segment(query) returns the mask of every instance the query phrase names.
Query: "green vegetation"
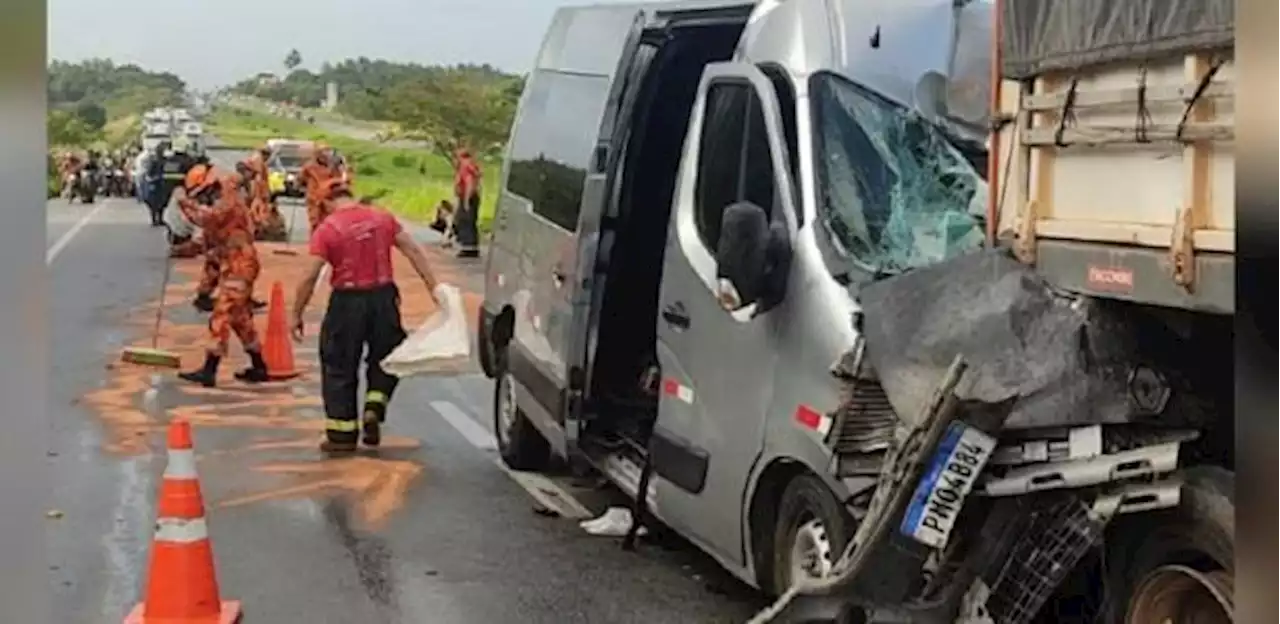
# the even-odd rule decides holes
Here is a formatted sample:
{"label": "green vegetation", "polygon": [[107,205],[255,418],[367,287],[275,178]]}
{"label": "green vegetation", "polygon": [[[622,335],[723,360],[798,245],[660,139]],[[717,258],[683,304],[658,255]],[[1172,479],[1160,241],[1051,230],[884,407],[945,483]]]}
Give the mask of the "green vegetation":
{"label": "green vegetation", "polygon": [[338,84],[339,100],[336,112],[347,118],[369,122],[383,122],[398,127],[400,137],[425,141],[447,159],[457,147],[465,146],[482,155],[496,155],[505,141],[524,82],[522,77],[508,74],[488,65],[430,66],[361,58],[323,64],[317,73],[300,68],[302,60],[296,50],[291,50],[283,62],[288,74],[281,80],[270,74],[260,74],[231,87],[233,93],[278,103],[288,103],[307,108],[317,108],[324,101],[327,82]]}
{"label": "green vegetation", "polygon": [[[183,101],[186,85],[178,76],[165,72],[151,72],[134,65],[117,65],[106,59],[94,59],[76,63],[54,61],[49,64],[47,89],[48,111],[46,120],[47,142],[52,151],[120,148],[137,139],[141,129],[141,114],[154,107],[179,105]],[[50,196],[56,195],[59,185],[56,162],[50,157],[47,178]]]}
{"label": "green vegetation", "polygon": [[[209,129],[225,146],[240,149],[250,149],[272,138],[285,138],[326,142],[343,154],[355,170],[355,190],[359,195],[377,197],[377,203],[410,220],[430,221],[440,200],[452,198],[453,171],[450,162],[440,155],[420,149],[396,147],[325,132],[305,122],[237,109],[222,107],[207,120]],[[495,180],[499,172],[498,164],[491,160],[482,162],[486,182],[479,221],[482,231],[487,231],[491,222],[496,198]]]}
{"label": "green vegetation", "polygon": [[140,115],[148,110],[160,106],[173,106],[182,104],[186,87],[184,81],[172,73],[147,71],[135,65],[117,65],[108,59],[92,59],[77,63],[54,61],[49,64],[47,94],[49,109],[47,124],[49,146],[63,149],[114,148],[135,140],[140,129]]}
{"label": "green vegetation", "polygon": [[[316,72],[303,68],[302,54],[294,48],[283,57],[284,78],[263,72],[232,87],[230,93],[272,103],[313,109],[306,114],[320,120],[377,132],[383,139],[409,139],[429,147],[412,149],[374,141],[364,141],[320,131],[316,126],[297,120],[243,110],[219,112],[212,121],[212,131],[224,142],[245,148],[276,136],[326,141],[345,154],[355,167],[357,193],[379,196],[382,204],[408,218],[430,220],[440,200],[452,197],[452,158],[457,149],[465,147],[480,157],[486,180],[480,218],[481,230],[488,230],[497,194],[498,163],[525,80],[487,65],[434,66],[360,58],[322,64]],[[324,102],[329,82],[338,85],[339,103],[332,113],[315,110]]]}

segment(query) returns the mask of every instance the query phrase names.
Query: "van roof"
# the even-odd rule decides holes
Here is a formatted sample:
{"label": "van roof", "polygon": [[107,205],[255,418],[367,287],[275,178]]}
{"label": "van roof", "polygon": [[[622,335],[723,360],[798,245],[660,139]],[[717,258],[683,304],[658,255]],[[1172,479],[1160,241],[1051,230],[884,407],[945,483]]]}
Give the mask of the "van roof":
{"label": "van roof", "polygon": [[976,128],[985,127],[987,121],[994,6],[992,0],[763,0],[757,4],[741,42],[737,58],[750,63],[777,63],[801,80],[820,71],[833,71],[904,105],[916,105],[919,84],[931,74],[940,74],[945,80],[949,116]]}

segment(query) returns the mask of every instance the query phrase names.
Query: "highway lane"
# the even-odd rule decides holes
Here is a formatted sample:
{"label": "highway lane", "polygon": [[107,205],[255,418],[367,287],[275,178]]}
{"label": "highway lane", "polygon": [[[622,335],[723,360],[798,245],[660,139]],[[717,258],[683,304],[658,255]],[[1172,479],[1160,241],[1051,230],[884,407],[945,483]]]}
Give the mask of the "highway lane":
{"label": "highway lane", "polygon": [[[50,264],[52,388],[48,456],[55,483],[48,523],[55,622],[117,622],[139,597],[151,534],[157,481],[164,465],[163,425],[171,416],[183,416],[194,423],[199,464],[224,597],[245,601],[247,621],[282,622],[742,622],[755,610],[760,600],[685,544],[672,540],[644,544],[636,554],[621,551],[616,540],[585,535],[573,518],[539,515],[529,494],[555,488],[592,513],[601,512],[614,494],[578,483],[508,473],[497,464],[490,433],[492,385],[470,365],[435,376],[405,380],[393,403],[384,449],[345,460],[323,460],[315,450],[320,419],[313,338],[296,348],[301,378],[251,389],[228,380],[216,391],[186,388],[167,371],[146,370],[114,362],[123,346],[147,339],[164,270],[165,248],[160,231],[147,227],[145,209],[130,200],[108,200],[89,207],[54,199],[47,204]],[[198,364],[205,320],[188,305],[198,259],[176,262],[161,334],[161,346],[181,351],[188,367]],[[302,257],[277,254],[283,246],[263,245],[262,298],[277,279],[291,292]],[[431,252],[446,278],[474,292],[479,264],[459,265],[433,246]],[[404,279],[406,318],[416,323],[425,312],[421,288]],[[243,365],[243,357],[234,346],[222,376]],[[159,389],[156,409],[148,409],[144,396],[153,385]],[[236,154],[221,152],[214,158],[226,165]]]}

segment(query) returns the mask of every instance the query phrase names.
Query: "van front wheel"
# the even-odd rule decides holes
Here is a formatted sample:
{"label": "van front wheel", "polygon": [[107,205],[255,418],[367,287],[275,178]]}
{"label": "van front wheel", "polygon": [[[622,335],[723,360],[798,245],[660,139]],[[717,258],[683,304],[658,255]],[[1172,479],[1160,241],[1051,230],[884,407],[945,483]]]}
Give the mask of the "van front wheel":
{"label": "van front wheel", "polygon": [[538,471],[546,469],[549,464],[551,455],[549,443],[516,404],[515,398],[514,381],[510,373],[502,370],[495,380],[494,413],[494,432],[500,456],[507,467],[520,471]]}
{"label": "van front wheel", "polygon": [[772,541],[772,553],[771,586],[766,588],[772,595],[782,595],[799,578],[817,579],[827,575],[843,552],[852,534],[853,521],[826,484],[812,474],[800,474],[788,484],[779,501]]}

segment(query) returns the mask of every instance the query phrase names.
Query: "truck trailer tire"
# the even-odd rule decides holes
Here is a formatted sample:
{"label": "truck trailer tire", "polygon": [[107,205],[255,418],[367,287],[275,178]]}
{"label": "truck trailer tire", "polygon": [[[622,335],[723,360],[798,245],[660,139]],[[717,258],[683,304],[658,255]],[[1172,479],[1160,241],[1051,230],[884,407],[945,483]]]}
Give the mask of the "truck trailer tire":
{"label": "truck trailer tire", "polygon": [[516,404],[512,375],[507,371],[501,370],[494,381],[495,394],[493,404],[493,427],[499,453],[505,465],[513,470],[524,471],[544,471],[550,464],[551,455],[549,443]]}
{"label": "truck trailer tire", "polygon": [[779,500],[772,537],[769,575],[765,577],[767,585],[761,589],[776,597],[789,589],[794,575],[811,566],[821,567],[825,571],[809,568],[809,574],[824,575],[840,557],[852,535],[853,521],[825,482],[808,473],[798,475],[790,481]]}
{"label": "truck trailer tire", "polygon": [[1234,573],[1234,474],[1220,467],[1202,466],[1185,470],[1180,504],[1177,508],[1125,519],[1108,543],[1108,550],[1119,555],[1113,562],[1111,585],[1118,599],[1111,607],[1112,620],[1130,623],[1171,621],[1232,622],[1234,613],[1233,587]]}

